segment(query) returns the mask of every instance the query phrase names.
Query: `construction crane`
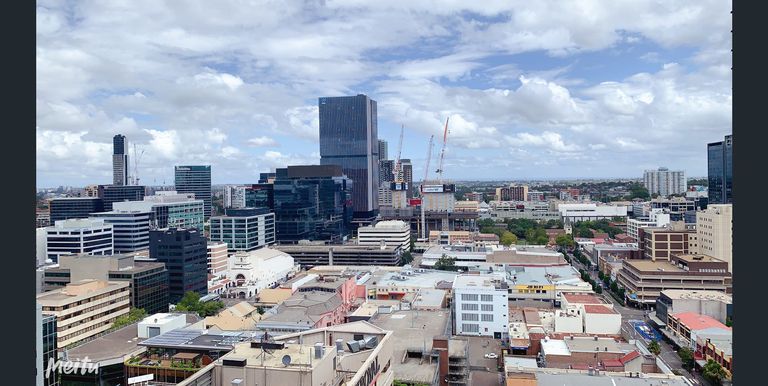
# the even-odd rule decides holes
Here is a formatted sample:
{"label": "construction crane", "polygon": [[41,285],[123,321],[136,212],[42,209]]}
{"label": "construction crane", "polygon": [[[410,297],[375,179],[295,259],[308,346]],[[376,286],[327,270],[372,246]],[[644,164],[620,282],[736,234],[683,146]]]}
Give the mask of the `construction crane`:
{"label": "construction crane", "polygon": [[393,170],[393,181],[398,182],[403,182],[403,177],[401,171],[402,168],[401,163],[401,153],[403,141],[404,125],[401,124],[401,129],[398,146],[397,156],[395,164]]}
{"label": "construction crane", "polygon": [[428,146],[428,151],[426,160],[425,171],[424,179],[422,180],[421,203],[421,239],[426,241],[427,235],[425,221],[425,212],[423,187],[426,182],[428,178],[430,161],[431,161],[433,146],[434,135],[431,135]]}
{"label": "construction crane", "polygon": [[447,142],[448,126],[449,118],[451,117],[448,117],[445,124],[444,133],[443,145],[441,150],[439,163],[439,167],[436,171],[437,175],[438,173],[438,178],[441,184],[443,180],[442,173],[443,175],[444,157]]}
{"label": "construction crane", "polygon": [[138,169],[140,160],[144,153],[144,151],[142,148],[141,153],[138,153],[137,148],[135,143],[133,144],[134,152],[134,179],[135,185],[139,185],[140,180],[138,172]]}

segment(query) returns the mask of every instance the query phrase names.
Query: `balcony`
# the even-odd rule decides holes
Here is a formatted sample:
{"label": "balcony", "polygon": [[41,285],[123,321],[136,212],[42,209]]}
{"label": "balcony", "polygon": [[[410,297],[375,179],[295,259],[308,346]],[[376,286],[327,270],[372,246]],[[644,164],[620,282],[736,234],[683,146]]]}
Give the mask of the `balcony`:
{"label": "balcony", "polygon": [[155,349],[150,349],[150,351],[131,357],[124,362],[126,375],[127,378],[150,374],[154,374],[154,380],[161,383],[176,384],[188,378],[214,360],[204,354],[189,352],[180,352],[173,354],[171,352]]}

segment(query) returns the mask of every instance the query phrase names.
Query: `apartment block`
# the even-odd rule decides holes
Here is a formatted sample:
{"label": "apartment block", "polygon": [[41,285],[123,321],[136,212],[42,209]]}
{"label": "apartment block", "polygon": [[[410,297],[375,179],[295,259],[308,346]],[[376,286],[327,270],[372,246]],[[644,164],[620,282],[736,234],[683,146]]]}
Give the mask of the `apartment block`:
{"label": "apartment block", "polygon": [[733,246],[732,242],[733,230],[733,208],[732,204],[715,204],[708,206],[707,210],[697,212],[696,221],[696,228],[698,236],[699,251],[703,254],[728,262],[728,271],[732,273],[733,265]]}
{"label": "apartment block", "polygon": [[453,293],[456,317],[456,335],[492,336],[496,339],[502,339],[508,337],[508,310],[508,286],[504,277],[499,275],[458,275],[453,283]]}

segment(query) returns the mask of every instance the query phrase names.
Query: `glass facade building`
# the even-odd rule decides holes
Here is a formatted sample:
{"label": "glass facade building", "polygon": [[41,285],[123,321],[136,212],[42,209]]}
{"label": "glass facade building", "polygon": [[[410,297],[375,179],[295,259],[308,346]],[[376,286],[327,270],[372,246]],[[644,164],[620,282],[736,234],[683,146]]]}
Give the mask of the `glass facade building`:
{"label": "glass facade building", "polygon": [[60,385],[60,376],[58,372],[54,373],[51,373],[49,377],[45,378],[45,371],[48,367],[48,364],[51,359],[56,360],[57,358],[57,334],[56,319],[54,315],[42,315],[42,336],[43,384],[45,386],[56,386]]}
{"label": "glass facade building", "polygon": [[49,204],[50,210],[50,223],[55,223],[56,221],[70,219],[85,218],[89,217],[89,213],[100,212],[104,210],[102,199],[91,197],[73,197],[69,198],[62,198],[52,199]]}
{"label": "glass facade building", "polygon": [[111,224],[113,228],[113,236],[114,242],[113,247],[114,253],[120,253],[133,252],[147,249],[149,244],[149,233],[151,221],[153,213],[147,210],[135,211],[117,211],[92,213],[90,217],[103,219],[106,224]]}
{"label": "glass facade building", "polygon": [[708,153],[708,203],[713,204],[721,204],[732,203],[732,181],[733,177],[732,150],[732,134],[724,137],[724,141],[709,143],[707,147]]}
{"label": "glass facade building", "polygon": [[147,262],[135,262],[133,268],[127,272],[115,271],[109,272],[108,276],[110,281],[129,281],[131,294],[131,303],[132,307],[144,309],[148,315],[164,312],[168,312],[168,307],[170,303],[169,292],[169,273],[163,263]]}
{"label": "glass facade building", "polygon": [[323,240],[335,243],[343,241],[349,234],[353,213],[353,182],[343,174],[340,165],[312,165],[310,166],[293,166],[278,169],[274,185],[276,237],[279,242],[290,243],[302,240]]}
{"label": "glass facade building", "polygon": [[210,231],[210,240],[227,243],[229,252],[242,251],[249,251],[275,243],[275,214],[270,212],[268,208],[242,208],[240,209],[226,209],[226,216],[215,216],[211,218]]}
{"label": "glass facade building", "polygon": [[175,166],[175,183],[176,191],[180,193],[194,193],[196,199],[200,199],[204,201],[204,218],[207,219],[211,217],[212,194],[211,183],[211,165],[199,165],[195,166],[187,165],[185,166]]}
{"label": "glass facade building", "polygon": [[371,219],[378,213],[379,151],[377,132],[377,102],[362,94],[356,96],[332,97],[319,97],[319,136],[321,165],[339,165],[346,176],[354,181],[355,188],[352,199],[356,219]]}
{"label": "glass facade building", "polygon": [[185,292],[192,291],[197,292],[202,296],[207,295],[207,241],[203,236],[201,232],[195,229],[167,229],[150,231],[150,240],[149,257],[165,263],[169,276],[169,302],[174,304],[182,298]]}
{"label": "glass facade building", "polygon": [[128,185],[128,172],[129,168],[128,157],[126,149],[126,137],[120,134],[118,134],[113,137],[113,185],[118,186]]}
{"label": "glass facade building", "polygon": [[267,208],[270,210],[274,210],[274,187],[272,183],[260,183],[258,184],[254,184],[246,189],[245,194],[245,206],[251,208]]}
{"label": "glass facade building", "polygon": [[143,200],[145,193],[145,186],[127,185],[122,186],[116,185],[98,185],[98,197],[102,199],[103,205],[103,211],[109,211],[113,210],[113,203],[117,202],[132,201],[138,201]]}

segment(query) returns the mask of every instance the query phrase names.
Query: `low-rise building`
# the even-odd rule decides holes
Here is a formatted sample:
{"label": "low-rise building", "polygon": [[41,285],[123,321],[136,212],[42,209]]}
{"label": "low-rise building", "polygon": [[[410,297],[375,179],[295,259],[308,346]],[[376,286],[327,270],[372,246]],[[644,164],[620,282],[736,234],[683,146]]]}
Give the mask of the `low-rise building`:
{"label": "low-rise building", "polygon": [[236,252],[232,257],[231,266],[229,270],[229,279],[234,282],[234,286],[229,287],[227,291],[230,297],[249,298],[255,295],[261,290],[267,288],[272,288],[297,272],[300,268],[294,262],[293,257],[286,253],[272,248],[263,248],[247,252],[243,251]]}
{"label": "low-rise building", "polygon": [[37,295],[37,301],[42,307],[43,314],[56,316],[57,327],[57,347],[63,348],[106,331],[110,329],[117,318],[128,313],[130,309],[130,301],[129,282],[110,282],[94,280],[83,280],[66,285],[65,288],[47,292]]}
{"label": "low-rise building", "polygon": [[628,212],[628,206],[615,205],[599,205],[595,203],[559,203],[558,208],[563,221],[573,223],[580,221],[590,221],[602,219],[612,219],[616,217],[626,219]]}
{"label": "low-rise building", "polygon": [[655,359],[650,353],[643,354],[637,345],[618,341],[614,338],[575,336],[567,336],[562,339],[551,339],[547,337],[540,341],[544,367],[549,368],[572,369],[581,369],[586,370],[590,367],[597,370],[623,372],[628,371],[648,373],[658,372]]}
{"label": "low-rise building", "polygon": [[732,348],[733,344],[732,330],[731,333],[721,333],[713,334],[704,332],[697,335],[695,342],[694,358],[697,366],[700,370],[705,366],[708,360],[712,360],[721,365],[726,372],[727,378],[732,380],[733,366],[733,352]]}
{"label": "low-rise building", "polygon": [[669,314],[688,312],[693,312],[711,317],[724,324],[728,319],[732,318],[732,296],[719,291],[697,290],[663,290],[655,303],[655,315],[651,315],[660,320],[657,323],[663,326],[667,324]]}
{"label": "low-rise building", "polygon": [[710,257],[699,255],[672,255],[672,260],[668,261],[662,260],[657,261],[643,260],[624,260],[622,268],[617,275],[618,283],[625,289],[629,301],[647,306],[654,304],[662,291],[670,289],[689,290],[709,290],[721,292],[728,294],[732,293],[732,274],[727,271],[727,263]]}
{"label": "low-rise building", "polygon": [[295,261],[303,267],[312,267],[322,265],[367,265],[398,266],[403,251],[400,246],[389,245],[385,246],[333,245],[302,245],[278,245],[273,248],[291,255]]}
{"label": "low-rise building", "polygon": [[210,331],[251,331],[256,330],[256,323],[261,320],[261,316],[258,311],[258,308],[245,301],[243,301],[232,306],[225,308],[215,315],[204,318],[204,327]]}
{"label": "low-rise building", "polygon": [[682,312],[668,315],[668,321],[665,333],[673,336],[679,340],[680,346],[687,347],[692,349],[696,349],[696,342],[698,334],[723,335],[727,336],[732,334],[732,329],[728,327],[711,317],[693,312]]}
{"label": "low-rise building", "polygon": [[398,246],[404,251],[410,251],[410,246],[411,236],[410,225],[405,222],[397,220],[392,220],[388,221],[381,221],[372,226],[367,226],[358,228],[358,245],[365,246],[379,246],[383,243],[387,246]]}
{"label": "low-rise building", "polygon": [[341,298],[336,292],[314,291],[307,292],[297,292],[277,306],[269,310],[257,324],[258,329],[267,331],[272,334],[281,334],[290,333],[325,327],[344,323],[346,315]]}
{"label": "low-rise building", "polygon": [[504,276],[500,275],[458,275],[453,283],[453,292],[456,316],[456,335],[467,335],[492,336],[496,339],[506,339],[508,332],[507,326],[508,322],[507,312],[508,304],[508,286]]}

